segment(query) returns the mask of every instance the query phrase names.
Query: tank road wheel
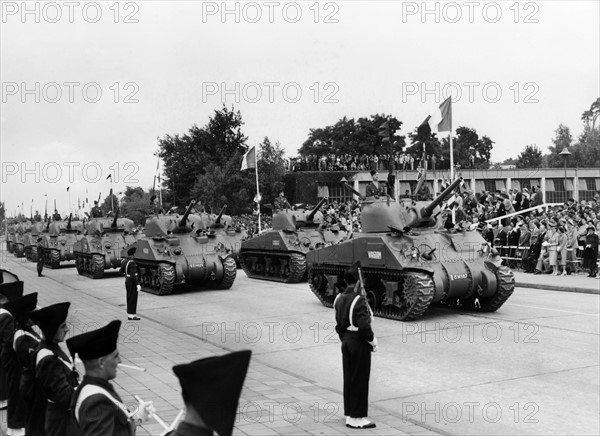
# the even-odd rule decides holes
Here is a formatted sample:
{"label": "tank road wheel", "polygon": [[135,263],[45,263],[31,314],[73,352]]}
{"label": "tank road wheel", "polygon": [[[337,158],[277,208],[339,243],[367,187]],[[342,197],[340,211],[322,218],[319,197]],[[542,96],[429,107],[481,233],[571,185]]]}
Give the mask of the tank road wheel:
{"label": "tank road wheel", "polygon": [[223,277],[221,281],[217,286],[217,289],[229,289],[232,285],[235,280],[237,272],[237,266],[235,261],[232,257],[228,257],[223,260]]}
{"label": "tank road wheel", "polygon": [[434,297],[434,284],[432,278],[427,274],[415,272],[409,272],[404,275],[404,279],[402,285],[402,291],[396,294],[397,298],[394,299],[394,305],[399,319],[404,321],[417,319],[421,317],[431,303]]}
{"label": "tank road wheel", "polygon": [[103,277],[104,273],[104,258],[102,255],[94,254],[92,257],[90,265],[90,272],[93,279],[99,279]]}
{"label": "tank road wheel", "polygon": [[29,252],[29,256],[28,260],[35,263],[38,261],[38,251],[37,246],[32,246]]}
{"label": "tank road wheel", "polygon": [[335,296],[328,295],[328,282],[327,278],[324,273],[319,271],[315,269],[308,270],[308,280],[311,291],[314,293],[324,306],[329,308],[333,307]]}
{"label": "tank road wheel", "polygon": [[494,295],[488,298],[479,298],[479,306],[475,305],[474,310],[485,312],[496,312],[512,294],[515,286],[515,280],[513,272],[506,266],[500,266],[495,272],[497,280],[498,286]]}
{"label": "tank road wheel", "polygon": [[50,253],[50,267],[53,269],[58,268],[60,265],[60,252],[57,250],[51,250]]}
{"label": "tank road wheel", "polygon": [[165,263],[161,263],[158,268],[158,272],[157,277],[159,287],[158,288],[158,295],[170,295],[173,291],[175,280],[175,270],[173,266]]}
{"label": "tank road wheel", "polygon": [[17,258],[21,258],[24,257],[24,248],[23,244],[15,244],[14,247],[14,254]]}
{"label": "tank road wheel", "polygon": [[76,268],[79,275],[83,275],[84,271],[83,266],[83,260],[81,257],[77,256],[76,255],[75,260]]}
{"label": "tank road wheel", "polygon": [[301,254],[292,254],[289,258],[289,276],[286,278],[285,283],[297,283],[305,279],[307,274],[306,269],[306,260],[305,255]]}

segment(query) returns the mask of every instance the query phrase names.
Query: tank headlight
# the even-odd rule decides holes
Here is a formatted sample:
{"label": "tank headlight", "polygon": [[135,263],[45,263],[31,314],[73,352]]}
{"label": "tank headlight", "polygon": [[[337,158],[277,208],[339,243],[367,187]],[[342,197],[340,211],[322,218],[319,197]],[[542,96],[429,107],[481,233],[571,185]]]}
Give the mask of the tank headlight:
{"label": "tank headlight", "polygon": [[419,256],[419,253],[417,248],[416,247],[412,247],[410,254],[410,258],[411,257],[416,260]]}
{"label": "tank headlight", "polygon": [[173,251],[174,254],[177,255],[181,255],[182,252],[180,248],[175,248]]}
{"label": "tank headlight", "polygon": [[104,246],[106,249],[110,249],[111,248],[111,244],[107,242],[107,243],[104,244]]}
{"label": "tank headlight", "polygon": [[61,241],[61,245],[65,246],[66,245],[66,241],[62,240],[64,241]]}
{"label": "tank headlight", "polygon": [[306,247],[309,247],[310,245],[310,241],[304,241],[303,245]]}

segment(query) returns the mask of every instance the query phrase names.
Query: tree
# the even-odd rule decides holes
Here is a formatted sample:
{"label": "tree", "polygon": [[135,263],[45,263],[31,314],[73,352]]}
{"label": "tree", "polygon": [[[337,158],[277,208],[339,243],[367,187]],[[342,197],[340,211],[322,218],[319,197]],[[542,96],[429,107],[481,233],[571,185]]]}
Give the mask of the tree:
{"label": "tree", "polygon": [[175,136],[167,135],[162,139],[158,139],[159,148],[157,155],[163,160],[163,186],[170,191],[168,197],[170,201],[176,205],[187,205],[192,197],[190,190],[196,183],[198,175],[204,175],[209,168],[213,170],[214,166],[222,167],[237,155],[240,160],[242,155],[247,149],[246,143],[247,137],[243,135],[241,128],[243,124],[241,112],[228,109],[224,106],[220,111],[216,111],[205,127],[200,128],[195,125],[190,128],[188,134]]}
{"label": "tree", "polygon": [[[466,168],[488,169],[490,166],[490,158],[494,143],[490,138],[485,135],[480,138],[475,129],[462,126],[456,129],[456,135],[453,139],[454,164],[458,163],[461,167]],[[449,147],[448,138],[442,139],[442,151],[444,159],[449,161]]]}
{"label": "tree", "polygon": [[[112,193],[107,196],[106,196],[104,200],[100,205],[102,211],[105,216],[113,209],[116,214],[116,211],[119,206],[119,201],[117,197],[113,194]],[[111,200],[112,198],[112,202],[111,204]]]}
{"label": "tree", "polygon": [[564,158],[560,154],[566,146],[566,149],[570,147],[573,139],[569,128],[561,123],[555,131],[555,136],[552,140],[554,145],[549,147],[550,152],[547,156],[547,163],[548,167],[562,167],[564,164]]}
{"label": "tree", "polygon": [[589,127],[590,122],[592,123],[591,128],[593,130],[595,129],[595,125],[596,121],[600,115],[600,96],[596,101],[592,103],[589,110],[583,112],[582,116],[582,120],[583,120],[587,127]]}
{"label": "tree", "polygon": [[278,195],[277,191],[283,189],[283,183],[285,171],[284,151],[278,141],[273,145],[266,136],[260,146],[260,150],[258,163],[259,169],[259,182],[262,199],[261,203],[271,203],[274,198]]}
{"label": "tree", "polygon": [[535,145],[527,145],[523,152],[519,155],[516,161],[516,168],[539,168],[542,164],[542,151]]}
{"label": "tree", "polygon": [[140,187],[133,187],[127,186],[123,196],[120,201],[120,216],[132,219],[136,225],[144,225],[148,212],[150,212],[150,194],[144,191],[144,189]]}

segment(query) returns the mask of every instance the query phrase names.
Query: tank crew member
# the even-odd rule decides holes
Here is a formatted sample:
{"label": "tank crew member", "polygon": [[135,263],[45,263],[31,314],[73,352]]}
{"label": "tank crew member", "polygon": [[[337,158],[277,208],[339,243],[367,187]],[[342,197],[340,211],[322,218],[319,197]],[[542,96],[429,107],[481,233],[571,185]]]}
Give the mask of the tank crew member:
{"label": "tank crew member", "polygon": [[36,246],[37,252],[37,262],[36,267],[38,275],[38,277],[44,277],[43,273],[42,275],[44,264],[44,248],[42,244],[43,238],[39,237],[36,242],[37,242]]}
{"label": "tank crew member", "polygon": [[285,196],[283,189],[281,189],[280,188],[278,197],[275,198],[274,203],[274,210],[277,211],[286,209],[290,209],[291,207],[288,201]]}
{"label": "tank crew member", "polygon": [[343,376],[344,413],[346,417],[346,426],[352,428],[375,428],[375,424],[367,419],[368,409],[369,382],[371,363],[371,352],[377,350],[378,343],[371,328],[372,314],[366,299],[356,291],[363,285],[359,280],[359,274],[360,262],[356,262],[344,273],[345,291],[337,296],[334,302],[336,325],[336,330],[342,342]]}
{"label": "tank crew member", "polygon": [[385,189],[382,185],[378,180],[378,176],[377,171],[371,170],[372,181],[367,185],[366,192],[366,197],[370,197],[374,196],[377,197],[381,195],[385,195]]}
{"label": "tank crew member", "polygon": [[42,218],[39,212],[39,211],[36,210],[36,212],[34,216],[34,221],[37,222],[41,222],[42,220]]}
{"label": "tank crew member", "polygon": [[585,238],[585,243],[583,253],[583,259],[582,268],[589,268],[590,272],[589,277],[596,277],[597,271],[598,250],[599,240],[599,236],[595,233],[596,229],[592,224],[587,227],[587,234]]}
{"label": "tank crew member", "polygon": [[162,209],[160,207],[157,196],[156,195],[152,195],[150,199],[151,211],[152,214],[157,214],[162,213]]}
{"label": "tank crew member", "polygon": [[19,392],[19,384],[21,373],[21,369],[18,363],[12,346],[16,329],[16,323],[12,314],[5,308],[5,304],[23,296],[23,282],[15,282],[0,285],[0,363],[3,368],[3,372],[6,376],[7,412],[7,424],[8,434],[21,435],[25,434],[25,414],[23,401]]}
{"label": "tank crew member", "polygon": [[56,221],[60,221],[62,219],[60,214],[59,214],[57,209],[55,209],[53,216],[53,220]]}
{"label": "tank crew member", "polygon": [[166,435],[170,436],[212,436],[216,433],[220,436],[231,436],[234,426],[239,398],[250,361],[251,355],[251,350],[243,350],[222,356],[212,357],[173,367],[173,371],[179,379],[182,389],[182,394],[186,409],[185,417],[175,430]]}
{"label": "tank crew member", "polygon": [[117,343],[121,321],[115,320],[101,328],[75,336],[67,340],[67,346],[74,359],[76,353],[83,362],[85,369],[85,374],[80,385],[76,389],[72,402],[73,415],[75,419],[75,425],[79,430],[78,434],[82,436],[135,436],[135,427],[143,421],[147,421],[153,410],[152,402],[141,402],[134,414],[130,416],[127,408],[109,381],[116,378],[118,365],[121,361]]}
{"label": "tank crew member", "polygon": [[99,218],[103,216],[103,214],[102,210],[98,205],[98,201],[94,201],[94,206],[91,211],[92,218]]}
{"label": "tank crew member", "polygon": [[45,307],[30,313],[29,317],[42,331],[44,337],[34,355],[35,363],[35,376],[47,401],[44,427],[46,436],[67,436],[73,433],[70,426],[71,420],[71,400],[78,382],[78,374],[70,357],[64,352],[59,343],[64,341],[69,329],[66,322],[70,302],[64,302]]}
{"label": "tank crew member", "polygon": [[137,307],[138,293],[141,289],[138,280],[138,269],[133,256],[136,251],[136,247],[132,247],[127,250],[128,257],[121,269],[121,273],[125,274],[126,301],[127,303],[127,314],[128,320],[141,320],[137,315]]}
{"label": "tank crew member", "polygon": [[5,304],[5,308],[11,313],[15,320],[16,326],[12,345],[16,358],[21,370],[21,376],[16,382],[20,388],[19,392],[22,399],[22,405],[24,409],[25,421],[25,435],[44,435],[44,418],[46,406],[46,401],[40,391],[36,392],[36,385],[32,368],[36,364],[32,360],[33,353],[38,348],[41,338],[33,329],[33,325],[27,315],[37,307],[37,293],[31,293]]}

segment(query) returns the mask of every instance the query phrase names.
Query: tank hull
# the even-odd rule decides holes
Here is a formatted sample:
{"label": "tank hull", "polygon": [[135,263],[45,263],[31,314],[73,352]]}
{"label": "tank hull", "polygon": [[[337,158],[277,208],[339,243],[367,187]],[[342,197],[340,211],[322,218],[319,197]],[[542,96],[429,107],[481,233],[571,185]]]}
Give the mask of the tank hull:
{"label": "tank hull", "polygon": [[47,236],[43,237],[42,243],[43,249],[42,253],[44,260],[44,265],[52,269],[60,268],[61,263],[71,261],[75,259],[74,252],[74,245],[83,238],[83,235],[79,235],[75,233],[67,233],[67,234]]}
{"label": "tank hull", "polygon": [[74,244],[73,249],[73,255],[78,273],[83,276],[95,279],[99,279],[104,277],[105,270],[120,268],[122,264],[122,259],[121,254],[123,249],[135,243],[136,237],[131,234],[125,234],[121,231],[116,231],[102,235],[94,236],[88,235],[83,237]]}
{"label": "tank hull", "polygon": [[501,258],[485,247],[485,240],[476,232],[449,233],[444,230],[415,229],[408,233],[359,233],[349,240],[334,246],[322,248],[308,253],[307,258],[308,279],[312,291],[325,306],[332,307],[336,295],[343,287],[342,277],[345,269],[357,261],[361,262],[367,298],[376,316],[405,321],[420,318],[430,305],[436,303],[448,306],[484,311],[495,311],[509,298],[514,289],[514,274],[506,267],[501,265]]}
{"label": "tank hull", "polygon": [[300,229],[296,231],[272,230],[242,242],[240,255],[241,265],[248,277],[255,279],[292,283],[300,282],[307,279],[306,262],[306,255],[313,250],[323,247],[334,245],[346,239],[348,235],[346,231],[335,231],[311,229]]}

